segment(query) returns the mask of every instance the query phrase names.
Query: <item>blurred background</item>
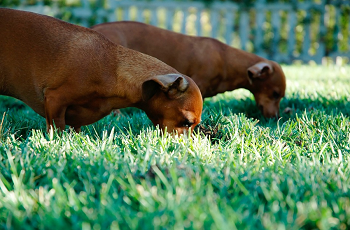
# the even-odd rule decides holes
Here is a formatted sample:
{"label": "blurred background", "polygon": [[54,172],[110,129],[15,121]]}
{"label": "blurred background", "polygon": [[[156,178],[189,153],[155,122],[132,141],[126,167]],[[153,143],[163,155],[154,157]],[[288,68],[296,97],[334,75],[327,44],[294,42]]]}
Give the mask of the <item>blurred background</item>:
{"label": "blurred background", "polygon": [[0,0],[0,6],[5,7],[30,11],[51,16],[76,24],[87,27],[100,23],[112,21],[130,20],[143,22],[174,31],[190,35],[213,37],[227,44],[285,64],[303,63],[310,64],[324,64],[335,63],[339,65],[348,64],[350,56],[350,0],[344,0],[244,0],[198,0],[194,1],[176,0]]}

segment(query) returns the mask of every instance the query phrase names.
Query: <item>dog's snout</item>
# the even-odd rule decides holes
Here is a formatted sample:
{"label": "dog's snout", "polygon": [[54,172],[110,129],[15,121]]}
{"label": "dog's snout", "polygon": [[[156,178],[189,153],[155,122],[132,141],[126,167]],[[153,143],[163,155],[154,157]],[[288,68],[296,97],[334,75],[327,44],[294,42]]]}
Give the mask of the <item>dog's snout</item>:
{"label": "dog's snout", "polygon": [[279,111],[273,111],[275,112],[270,112],[264,113],[264,116],[267,118],[278,119],[279,117]]}
{"label": "dog's snout", "polygon": [[271,105],[265,106],[264,106],[261,104],[259,104],[258,107],[260,111],[261,111],[264,116],[264,117],[269,118],[278,119],[280,114],[279,113],[279,109],[274,106],[269,106]]}

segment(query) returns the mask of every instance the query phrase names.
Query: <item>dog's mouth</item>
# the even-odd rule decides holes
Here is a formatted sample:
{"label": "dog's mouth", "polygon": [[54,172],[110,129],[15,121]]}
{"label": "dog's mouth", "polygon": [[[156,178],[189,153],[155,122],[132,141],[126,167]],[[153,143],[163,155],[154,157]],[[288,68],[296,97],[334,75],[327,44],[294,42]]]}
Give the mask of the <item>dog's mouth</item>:
{"label": "dog's mouth", "polygon": [[274,119],[278,119],[280,117],[279,112],[278,110],[273,112],[271,112],[265,111],[264,106],[261,104],[259,104],[258,107],[261,112],[265,118]]}

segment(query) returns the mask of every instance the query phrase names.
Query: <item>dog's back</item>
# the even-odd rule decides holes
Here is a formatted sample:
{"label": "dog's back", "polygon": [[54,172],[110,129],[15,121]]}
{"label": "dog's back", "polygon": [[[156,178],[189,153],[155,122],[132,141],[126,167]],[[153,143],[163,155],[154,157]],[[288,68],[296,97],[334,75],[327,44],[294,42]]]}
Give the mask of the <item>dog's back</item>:
{"label": "dog's back", "polygon": [[[96,25],[92,28],[105,36],[113,42],[138,51],[155,57],[163,61],[194,80],[200,89],[203,96],[208,97],[227,91],[234,90],[238,88],[244,88],[249,90],[253,93],[257,103],[262,111],[265,117],[275,117],[278,112],[280,100],[284,95],[286,85],[283,71],[279,65],[255,54],[231,47],[213,38],[198,37],[185,35],[137,22],[114,22]],[[249,76],[248,74],[250,69],[258,70],[256,75]],[[268,69],[269,70],[263,79],[260,73],[265,72]]]}
{"label": "dog's back", "polygon": [[[207,45],[203,44],[208,38],[190,36],[163,29],[150,25],[138,22],[126,21],[120,22],[111,22],[93,26],[92,29],[102,34],[112,42],[149,55],[155,57],[160,60],[171,66],[183,74],[190,76],[194,63],[204,63],[198,61],[199,57],[208,59],[212,57],[208,56],[202,56],[199,54],[203,47]],[[205,50],[209,50],[207,46]],[[192,60],[192,59],[196,59],[197,61]],[[204,62],[206,63],[210,60]]]}
{"label": "dog's back", "polygon": [[[99,47],[104,46],[103,42],[110,43],[109,41],[99,34],[85,28],[76,26],[54,18],[29,12],[0,8],[0,94],[12,96],[22,100],[32,107],[36,104],[42,103],[42,101],[33,101],[34,97],[43,101],[43,89],[49,86],[53,88],[60,85],[73,77],[74,70],[89,65],[99,52],[94,52]],[[31,98],[30,102],[27,98]]]}
{"label": "dog's back", "polygon": [[[163,128],[168,127],[170,132],[176,130],[180,133],[184,132],[199,122],[202,108],[202,100],[200,92],[195,83],[189,78],[181,75],[173,68],[155,58],[113,43],[99,33],[90,29],[67,23],[51,17],[23,11],[7,9],[0,9],[0,94],[12,96],[23,101],[35,111],[46,118],[48,130],[55,123],[56,127],[64,129],[66,124],[70,125],[79,132],[81,126],[93,123],[108,114],[113,109],[132,106],[144,109],[154,124]],[[166,110],[158,108],[166,105]]]}
{"label": "dog's back", "polygon": [[[22,66],[21,68],[29,68],[31,60],[34,60],[41,64],[44,68],[46,62],[61,56],[61,52],[67,52],[63,48],[67,46],[61,43],[69,43],[74,33],[71,33],[70,24],[48,17],[42,15],[38,15],[33,13],[2,8],[0,11],[0,48],[1,46],[0,58],[2,61],[2,68],[4,68],[4,61],[11,62],[11,66],[15,68],[14,64],[18,63],[17,67]],[[60,31],[55,33],[55,30]]]}

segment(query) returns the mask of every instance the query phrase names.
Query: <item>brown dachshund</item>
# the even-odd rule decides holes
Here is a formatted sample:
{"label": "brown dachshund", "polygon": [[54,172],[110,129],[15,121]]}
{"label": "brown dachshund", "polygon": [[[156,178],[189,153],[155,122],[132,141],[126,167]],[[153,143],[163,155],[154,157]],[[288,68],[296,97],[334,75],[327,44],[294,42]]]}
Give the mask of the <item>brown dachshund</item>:
{"label": "brown dachshund", "polygon": [[114,109],[128,107],[136,107],[144,110],[154,125],[158,125],[163,129],[167,128],[168,132],[175,131],[181,134],[192,128],[200,122],[202,109],[202,96],[196,84],[188,77],[181,74],[171,67],[155,58],[113,43],[100,34],[90,29],[74,25],[54,18],[33,13],[10,9],[0,8],[0,94],[14,97],[23,101],[39,114],[46,118],[47,129],[54,125],[62,130],[67,125],[71,125],[77,132],[83,126],[97,121],[107,115]]}
{"label": "brown dachshund", "polygon": [[203,97],[209,97],[223,92],[241,88],[248,89],[254,96],[257,104],[265,117],[274,117],[279,116],[279,106],[281,98],[285,96],[286,82],[285,76],[280,66],[275,62],[265,59],[254,54],[233,48],[212,38],[199,37],[189,36],[162,29],[149,25],[137,22],[114,22],[96,25],[92,28],[105,36],[113,42],[155,57],[173,67],[182,73],[191,77],[196,83],[200,89]]}

